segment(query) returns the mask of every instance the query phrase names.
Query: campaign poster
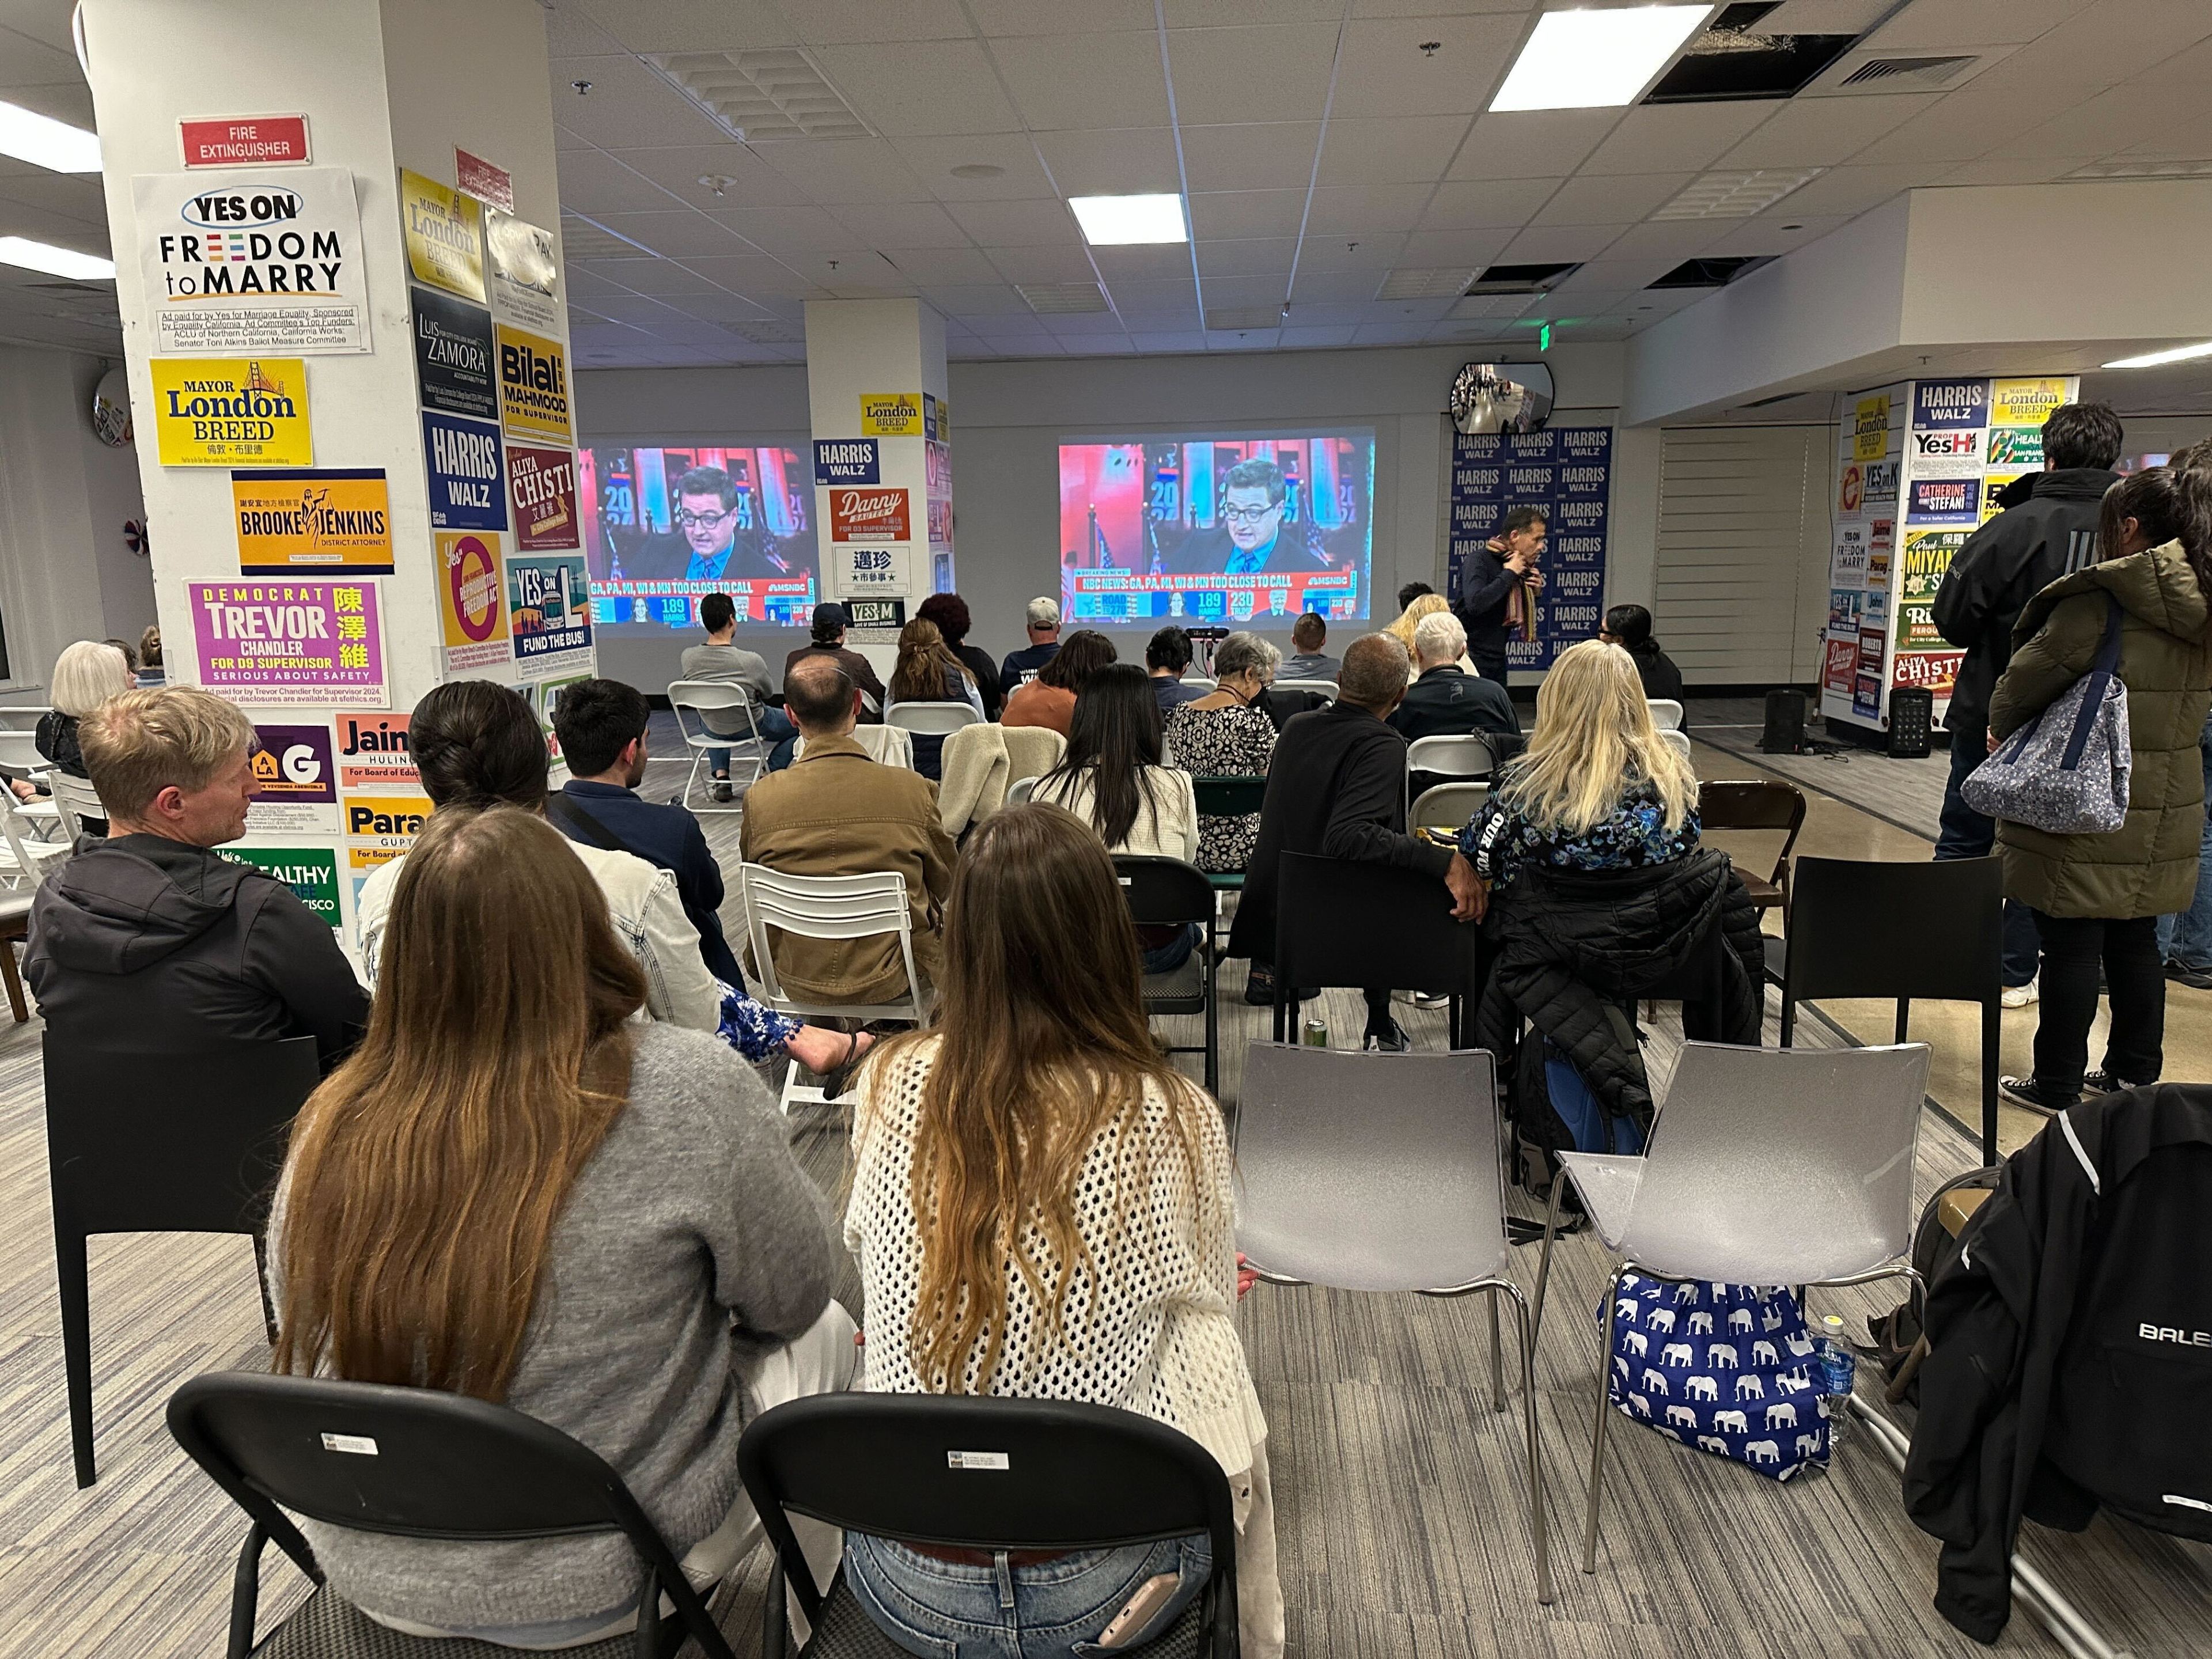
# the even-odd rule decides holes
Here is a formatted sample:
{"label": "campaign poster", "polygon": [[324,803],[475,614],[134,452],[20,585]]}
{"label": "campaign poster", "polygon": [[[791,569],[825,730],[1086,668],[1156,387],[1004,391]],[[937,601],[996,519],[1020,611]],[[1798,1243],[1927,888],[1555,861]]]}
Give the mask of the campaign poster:
{"label": "campaign poster", "polygon": [[814,440],[814,477],[817,486],[872,485],[881,483],[879,441],[872,439]]}
{"label": "campaign poster", "polygon": [[224,859],[259,870],[289,886],[307,908],[335,932],[342,928],[336,854],[331,848],[276,848],[232,845],[216,849]]}
{"label": "campaign poster", "polygon": [[2075,380],[2070,376],[2049,376],[1995,380],[1990,382],[1990,426],[2039,428],[2056,410],[2071,398]]}
{"label": "campaign poster", "polygon": [[384,794],[361,796],[348,794],[343,799],[343,829],[349,871],[362,878],[409,851],[434,807],[427,797],[418,794]]}
{"label": "campaign poster", "polygon": [[482,207],[475,199],[404,167],[399,173],[399,198],[403,232],[410,274],[415,282],[427,284],[479,304],[486,302],[482,243]]}
{"label": "campaign poster", "polygon": [[1867,527],[1862,523],[1849,523],[1838,526],[1835,545],[1832,552],[1831,582],[1833,586],[1863,587],[1866,582],[1868,572]]}
{"label": "campaign poster", "polygon": [[2041,470],[2045,460],[2040,428],[1998,428],[1989,429],[1985,447],[1986,465],[1992,470],[2015,473]]}
{"label": "campaign poster", "polygon": [[434,533],[445,656],[448,676],[464,676],[504,665],[511,658],[509,625],[502,590],[501,538],[490,532],[446,532]]}
{"label": "campaign poster", "polygon": [[501,324],[495,325],[501,419],[508,434],[532,434],[569,442],[572,438],[572,416],[565,345],[558,339]]}
{"label": "campaign poster", "polygon": [[1846,516],[1856,515],[1862,511],[1865,495],[1864,465],[1853,460],[1843,468],[1839,481],[1838,510],[1840,514]]}
{"label": "campaign poster", "polygon": [[296,357],[244,360],[160,357],[149,360],[159,461],[163,466],[308,466],[314,461],[304,360]]}
{"label": "campaign poster", "polygon": [[909,509],[910,491],[901,489],[840,488],[830,491],[831,541],[905,543],[912,540]]}
{"label": "campaign poster", "polygon": [[1901,463],[1894,459],[1863,464],[1863,507],[1869,513],[1893,511],[1898,503],[1901,471]]}
{"label": "campaign poster", "polygon": [[554,720],[561,692],[592,676],[584,672],[546,680],[522,689],[531,702],[546,741],[550,765],[562,767],[565,763]]}
{"label": "campaign poster", "polygon": [[1914,383],[1911,431],[1979,430],[1988,423],[1990,383],[1984,379],[1923,380]]}
{"label": "campaign poster", "polygon": [[919,393],[865,393],[860,395],[860,434],[865,437],[920,437],[924,435],[922,398]]}
{"label": "campaign poster", "polygon": [[1917,477],[1911,480],[1907,519],[1913,525],[1972,526],[1978,522],[1982,490],[1979,477],[1940,478],[1926,479]]}
{"label": "campaign poster", "polygon": [[550,232],[495,208],[487,208],[484,216],[485,274],[491,309],[497,320],[546,334],[558,333],[562,319],[561,268]]}
{"label": "campaign poster", "polygon": [[337,776],[329,726],[319,724],[257,724],[255,741],[250,757],[252,792],[248,808],[247,833],[305,831],[331,833],[337,829]]}
{"label": "campaign poster", "polygon": [[1947,702],[1954,693],[1958,669],[1963,660],[1964,652],[1948,648],[1908,652],[1901,647],[1893,659],[1892,685],[1896,688],[1913,687],[1929,690],[1940,705]]}
{"label": "campaign poster", "polygon": [[1979,477],[1984,465],[1982,429],[1942,429],[1910,432],[1906,440],[1913,478],[1962,477]]}
{"label": "campaign poster", "polygon": [[2022,473],[2016,471],[1991,471],[1982,477],[1978,516],[1980,522],[1985,522],[1997,515],[2002,509],[1999,502],[2001,494],[2018,481]]}
{"label": "campaign poster", "polygon": [[481,420],[495,420],[499,414],[499,397],[493,370],[495,345],[491,315],[486,309],[436,289],[416,285],[410,287],[414,352],[420,403],[424,408]]}
{"label": "campaign poster", "polygon": [[1959,549],[1965,544],[1967,532],[1953,530],[1911,530],[1906,535],[1899,592],[1901,600],[1932,601]]}
{"label": "campaign poster", "polygon": [[835,592],[840,599],[910,592],[911,549],[906,546],[860,543],[833,546],[831,572]]}
{"label": "campaign poster", "polygon": [[1516,669],[1545,670],[1564,647],[1595,635],[1602,618],[1609,499],[1611,428],[1549,428],[1536,433],[1454,434],[1449,503],[1449,589],[1455,597],[1464,586],[1470,561],[1487,556],[1484,546],[1512,507],[1530,506],[1545,513],[1548,538],[1540,566],[1545,585],[1536,597],[1530,636],[1508,641],[1508,666]]}
{"label": "campaign poster", "polygon": [[1833,695],[1847,699],[1851,696],[1858,653],[1856,633],[1846,635],[1832,635],[1826,640],[1822,687],[1824,695]]}
{"label": "campaign poster", "polygon": [[1879,460],[1887,453],[1891,398],[1887,392],[1859,398],[1855,404],[1852,426],[1852,459],[1862,462]]}
{"label": "campaign poster", "polygon": [[425,410],[422,416],[431,526],[439,530],[505,530],[507,526],[507,495],[500,428],[496,424]]}
{"label": "campaign poster", "polygon": [[299,574],[391,574],[394,567],[386,475],[382,469],[276,469],[232,471],[230,480],[241,574],[249,576]]}
{"label": "campaign poster", "polygon": [[509,443],[505,453],[514,534],[518,549],[531,551],[580,549],[580,544],[574,453],[568,450]]}
{"label": "campaign poster", "polygon": [[1894,542],[1894,522],[1889,519],[1872,521],[1868,527],[1866,580],[1869,586],[1886,593],[1890,581]]}
{"label": "campaign poster", "polygon": [[331,727],[341,789],[419,791],[421,785],[410,746],[410,714],[387,710],[344,711],[333,715]]}
{"label": "campaign poster", "polygon": [[187,605],[192,616],[201,686],[246,705],[331,704],[385,701],[387,690],[378,581],[358,580],[187,581]]}
{"label": "campaign poster", "polygon": [[507,586],[513,655],[522,677],[535,679],[575,672],[592,651],[591,604],[585,562],[581,555],[531,554],[513,556],[507,562]]}
{"label": "campaign poster", "polygon": [[360,220],[352,173],[344,167],[290,167],[137,175],[131,179],[133,213],[155,354],[204,356],[273,353],[292,357],[368,353],[373,347]]}

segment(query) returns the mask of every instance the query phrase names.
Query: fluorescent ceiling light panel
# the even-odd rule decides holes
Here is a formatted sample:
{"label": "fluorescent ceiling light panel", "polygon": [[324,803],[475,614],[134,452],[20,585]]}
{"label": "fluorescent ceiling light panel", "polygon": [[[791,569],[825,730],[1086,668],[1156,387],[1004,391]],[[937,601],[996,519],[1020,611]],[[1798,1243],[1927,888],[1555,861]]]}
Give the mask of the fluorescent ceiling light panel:
{"label": "fluorescent ceiling light panel", "polygon": [[116,271],[113,263],[108,259],[19,237],[0,237],[0,262],[72,280],[114,280]]}
{"label": "fluorescent ceiling light panel", "polygon": [[1553,11],[1544,13],[1489,109],[1495,112],[1622,106],[1631,104],[1715,9],[1711,4],[1677,4],[1597,10]]}
{"label": "fluorescent ceiling light panel", "polygon": [[2212,340],[2106,362],[2100,366],[2107,369],[2152,368],[2176,362],[2212,356]]}
{"label": "fluorescent ceiling light panel", "polygon": [[1188,239],[1182,198],[1176,194],[1075,197],[1068,203],[1078,218],[1089,245],[1095,246],[1185,243]]}
{"label": "fluorescent ceiling light panel", "polygon": [[0,102],[0,154],[57,172],[77,173],[98,173],[102,167],[98,135],[9,103]]}

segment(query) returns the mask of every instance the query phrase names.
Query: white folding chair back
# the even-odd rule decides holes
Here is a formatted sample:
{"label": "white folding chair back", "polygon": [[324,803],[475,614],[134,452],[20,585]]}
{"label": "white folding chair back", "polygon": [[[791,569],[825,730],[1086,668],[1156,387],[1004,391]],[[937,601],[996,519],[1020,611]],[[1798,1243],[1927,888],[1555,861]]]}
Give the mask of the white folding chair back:
{"label": "white folding chair back", "polygon": [[1032,799],[1035,788],[1042,780],[1038,777],[1030,777],[1016,781],[1008,788],[1006,794],[1004,805],[1008,807],[1028,803]]}
{"label": "white folding chair back", "polygon": [[1647,704],[1653,724],[1662,731],[1680,729],[1685,715],[1684,705],[1680,702],[1671,699],[1647,699]]}
{"label": "white folding chair back", "polygon": [[1209,694],[1218,689],[1218,682],[1212,678],[1194,674],[1187,674],[1182,677],[1181,682],[1183,685],[1195,689],[1202,694]]}
{"label": "white folding chair back", "polygon": [[[900,726],[885,725],[857,725],[850,734],[877,763],[913,770],[912,734]],[[807,747],[803,736],[797,740],[793,752],[793,760],[802,757]]]}
{"label": "white folding chair back", "polygon": [[1320,678],[1279,678],[1272,683],[1271,690],[1319,695],[1333,703],[1340,694],[1338,682]]}
{"label": "white folding chair back", "polygon": [[107,820],[110,817],[90,781],[55,769],[44,778],[52,793],[53,802],[60,815],[68,842],[72,842],[85,831],[82,820],[88,817]]}
{"label": "white folding chair back", "polygon": [[1416,739],[1407,748],[1406,763],[1405,803],[1410,818],[1412,777],[1417,772],[1462,779],[1486,778],[1494,774],[1497,763],[1496,754],[1489,740],[1480,733],[1437,735]]}
{"label": "white folding chair back", "polygon": [[[799,1016],[920,1022],[923,1016],[920,980],[915,964],[908,895],[904,878],[894,871],[819,878],[787,874],[758,863],[740,864],[738,883],[757,982],[754,992],[759,1000],[781,1012]],[[786,935],[817,939],[851,940],[896,933],[908,993],[904,998],[878,1005],[809,1000],[787,992],[770,947],[770,928]],[[793,1060],[781,1092],[781,1107],[787,1114],[795,1102],[823,1101],[823,1091],[798,1085],[799,1065]]]}
{"label": "white folding chair back", "polygon": [[49,705],[36,704],[33,705],[0,705],[0,729],[32,729],[50,710]]}
{"label": "white folding chair back", "polygon": [[[70,842],[48,842],[33,838],[10,792],[0,787],[0,840],[4,842],[5,853],[0,853],[0,893],[27,893],[41,882],[52,866],[70,855]],[[0,949],[10,948],[3,940]]]}
{"label": "white folding chair back", "polygon": [[[746,785],[757,781],[766,765],[769,745],[758,730],[756,702],[745,686],[732,681],[679,681],[669,684],[667,694],[679,731],[695,758],[679,802],[696,812],[735,812],[743,810],[738,805],[692,805],[691,796],[702,769],[709,765],[709,750],[730,751],[733,769],[740,750],[753,767]],[[714,731],[706,717],[710,711],[726,725],[737,726],[736,714],[742,714],[744,730],[726,737]]]}
{"label": "white folding chair back", "polygon": [[0,768],[15,775],[43,773],[52,764],[38,749],[34,732],[26,730],[0,729]]}
{"label": "white folding chair back", "polygon": [[1462,827],[1486,805],[1491,792],[1490,785],[1480,782],[1462,782],[1436,785],[1424,791],[1408,812],[1408,832],[1425,827],[1455,830]]}
{"label": "white folding chair back", "polygon": [[965,701],[913,701],[892,703],[884,712],[884,725],[915,733],[945,737],[967,726],[981,722],[981,716]]}
{"label": "white folding chair back", "polygon": [[1678,752],[1686,761],[1691,757],[1691,741],[1687,734],[1677,728],[1672,727],[1662,727],[1657,734]]}

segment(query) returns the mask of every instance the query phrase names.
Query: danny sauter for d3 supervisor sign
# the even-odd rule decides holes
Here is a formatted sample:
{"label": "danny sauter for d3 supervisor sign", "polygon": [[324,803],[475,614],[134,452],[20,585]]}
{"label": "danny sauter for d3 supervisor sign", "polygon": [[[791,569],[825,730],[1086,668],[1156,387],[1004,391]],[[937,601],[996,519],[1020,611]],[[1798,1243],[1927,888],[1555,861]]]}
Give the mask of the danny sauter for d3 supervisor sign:
{"label": "danny sauter for d3 supervisor sign", "polygon": [[373,345],[353,175],[344,168],[289,167],[237,172],[136,175],[131,183],[142,276],[152,317],[155,353],[215,355],[270,352],[301,356],[367,353]]}

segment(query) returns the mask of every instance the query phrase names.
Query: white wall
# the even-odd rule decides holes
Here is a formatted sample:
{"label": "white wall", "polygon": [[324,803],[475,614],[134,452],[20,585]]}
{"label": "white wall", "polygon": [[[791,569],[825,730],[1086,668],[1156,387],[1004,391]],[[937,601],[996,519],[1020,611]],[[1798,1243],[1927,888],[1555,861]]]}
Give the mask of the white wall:
{"label": "white wall", "polygon": [[[1376,428],[1377,449],[1373,581],[1378,623],[1395,613],[1390,598],[1401,582],[1419,579],[1441,586],[1444,557],[1444,408],[1452,377],[1480,349],[1457,348],[954,363],[950,365],[957,586],[975,616],[975,642],[997,653],[1020,645],[1019,613],[1029,597],[1059,592],[1057,447],[1063,437],[1104,437],[1216,427],[1259,429],[1338,421]],[[583,441],[801,441],[808,435],[806,376],[803,367],[591,372],[577,377]],[[1556,376],[1559,423],[1612,424],[1620,397],[1621,348],[1594,344],[1556,347],[1545,359]],[[1612,522],[1613,567],[1648,586],[1656,514],[1656,452],[1647,467],[1633,442],[1615,480]],[[602,668],[647,684],[668,678],[678,647],[601,638]],[[775,662],[793,641],[787,632],[753,640]],[[1652,495],[1650,502],[1625,499],[1623,472]],[[1125,659],[1150,630],[1115,633]]]}
{"label": "white wall", "polygon": [[121,524],[145,514],[133,448],[109,449],[92,434],[89,416],[91,391],[106,366],[96,358],[61,351],[0,345],[0,624],[5,627],[9,672],[0,688],[42,687],[61,648],[79,638],[114,635],[133,640],[154,617],[153,585],[147,562],[125,549]]}

